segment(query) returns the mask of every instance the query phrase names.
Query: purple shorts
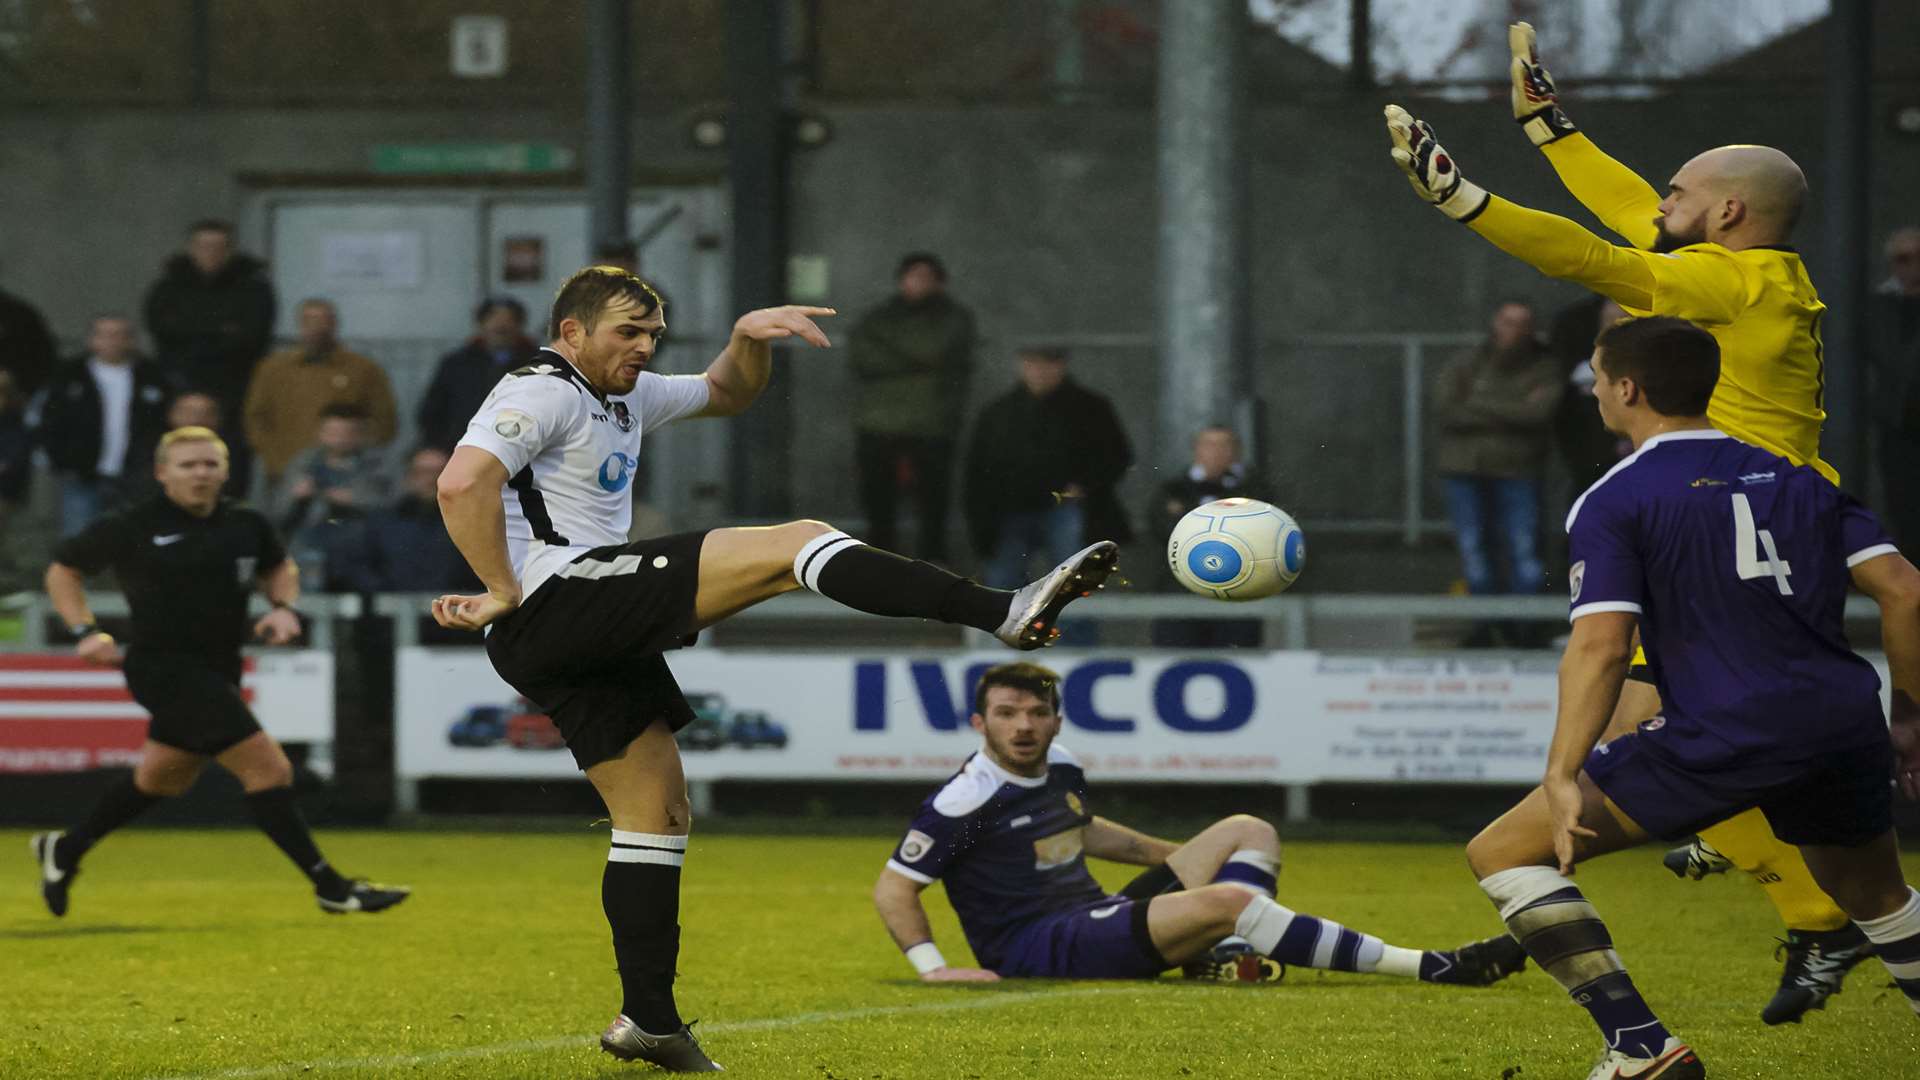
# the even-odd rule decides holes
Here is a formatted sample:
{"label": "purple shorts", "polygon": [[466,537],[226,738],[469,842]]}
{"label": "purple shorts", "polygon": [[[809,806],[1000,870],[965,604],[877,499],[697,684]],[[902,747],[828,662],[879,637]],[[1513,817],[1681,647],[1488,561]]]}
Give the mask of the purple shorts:
{"label": "purple shorts", "polygon": [[1691,765],[1666,751],[1660,742],[1661,718],[1654,717],[1635,731],[1595,748],[1584,767],[1599,789],[1645,831],[1662,840],[1678,840],[1753,807],[1761,808],[1778,840],[1795,845],[1858,846],[1892,828],[1891,800],[1892,752],[1890,740],[1818,750],[1794,759],[1766,759],[1708,766]]}
{"label": "purple shorts", "polygon": [[1155,977],[1170,966],[1153,945],[1147,928],[1147,911],[1151,901],[1139,902],[1121,896],[1111,896],[1081,906],[1044,916],[1018,931],[1010,940],[1001,963],[994,969],[1004,977],[1111,979]]}

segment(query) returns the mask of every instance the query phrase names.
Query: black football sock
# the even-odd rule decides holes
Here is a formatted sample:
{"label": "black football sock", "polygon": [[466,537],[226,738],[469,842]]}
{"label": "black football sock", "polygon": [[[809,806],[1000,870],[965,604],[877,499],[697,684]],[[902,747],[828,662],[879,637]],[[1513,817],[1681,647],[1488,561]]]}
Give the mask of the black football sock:
{"label": "black football sock", "polygon": [[623,991],[622,1014],[650,1035],[668,1035],[683,1027],[673,996],[679,941],[679,888],[687,837],[615,830],[603,876],[602,905],[611,928],[614,951]]}
{"label": "black football sock", "polygon": [[317,893],[329,899],[345,899],[351,884],[328,864],[319,851],[294,802],[292,787],[277,787],[247,794],[244,799],[257,825],[312,882]]}
{"label": "black football sock", "polygon": [[102,838],[127,823],[164,797],[144,793],[135,785],[132,774],[128,773],[117,780],[104,792],[87,817],[80,825],[66,832],[56,843],[54,861],[63,871],[73,869],[85,853]]}
{"label": "black football sock", "polygon": [[1164,893],[1180,891],[1182,886],[1177,876],[1165,863],[1148,869],[1135,877],[1118,894],[1136,901],[1143,901]]}
{"label": "black football sock", "polygon": [[804,587],[854,609],[881,616],[923,618],[996,632],[1009,616],[1013,592],[986,587],[927,562],[909,559],[864,544],[845,533],[836,531],[816,538],[803,547],[794,560],[795,577]]}

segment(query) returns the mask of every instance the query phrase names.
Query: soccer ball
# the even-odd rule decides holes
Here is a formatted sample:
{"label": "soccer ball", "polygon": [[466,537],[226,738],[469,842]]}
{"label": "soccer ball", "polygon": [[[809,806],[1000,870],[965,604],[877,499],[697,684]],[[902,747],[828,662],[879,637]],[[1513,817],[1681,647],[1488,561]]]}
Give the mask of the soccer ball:
{"label": "soccer ball", "polygon": [[1296,522],[1286,513],[1265,502],[1243,498],[1230,498],[1207,503],[1187,513],[1175,526],[1167,542],[1167,560],[1176,579],[1190,591],[1223,600],[1240,601],[1260,599],[1280,593],[1293,584],[1304,566],[1306,552],[1304,536]]}

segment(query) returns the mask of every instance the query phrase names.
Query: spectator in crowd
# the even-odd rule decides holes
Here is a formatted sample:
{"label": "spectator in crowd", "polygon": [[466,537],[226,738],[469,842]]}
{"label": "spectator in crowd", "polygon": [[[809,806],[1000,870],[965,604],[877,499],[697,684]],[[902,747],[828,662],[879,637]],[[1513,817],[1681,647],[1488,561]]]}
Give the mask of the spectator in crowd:
{"label": "spectator in crowd", "polygon": [[174,388],[164,368],[139,354],[134,320],[121,314],[95,316],[90,325],[86,354],[68,360],[54,370],[38,412],[36,435],[59,482],[62,535],[73,535],[101,516],[131,504],[152,491],[154,450],[167,429],[167,415]]}
{"label": "spectator in crowd", "polygon": [[[1160,547],[1186,512],[1206,503],[1223,498],[1241,497],[1271,500],[1265,484],[1244,464],[1239,436],[1225,424],[1213,424],[1198,431],[1191,442],[1192,458],[1185,472],[1164,482],[1155,493],[1148,507],[1146,520],[1151,526],[1150,537],[1156,544],[1141,579],[1160,591],[1180,591]],[[1186,648],[1219,647],[1252,647],[1260,644],[1260,622],[1249,619],[1182,619],[1155,619],[1150,626],[1150,641],[1157,646]]]}
{"label": "spectator in crowd", "polygon": [[447,452],[437,447],[423,445],[410,456],[398,499],[337,532],[329,546],[327,564],[332,570],[330,586],[341,590],[372,593],[399,591],[436,592],[475,592],[481,587],[445,530],[437,501],[437,479],[450,458]]}
{"label": "spectator in crowd", "polygon": [[176,394],[168,408],[165,427],[170,430],[186,427],[202,427],[218,431],[222,422],[222,412],[218,401],[211,395],[203,392],[190,390]]}
{"label": "spectator in crowd", "polygon": [[1437,465],[1443,478],[1468,588],[1473,595],[1500,592],[1491,550],[1496,536],[1506,557],[1505,589],[1517,593],[1540,592],[1546,576],[1539,552],[1541,467],[1547,455],[1551,420],[1563,397],[1564,374],[1534,333],[1534,310],[1523,302],[1505,302],[1496,309],[1487,341],[1446,366],[1440,374],[1432,412],[1439,430]]}
{"label": "spectator in crowd", "polygon": [[[269,349],[277,301],[263,260],[236,251],[232,224],[208,218],[190,225],[184,251],[169,258],[145,299],[145,318],[158,360],[179,388],[208,392],[219,402],[230,422],[234,421],[255,367]],[[228,491],[244,495],[251,483],[252,452],[236,427],[218,429],[230,448]]]}
{"label": "spectator in crowd", "polygon": [[896,506],[903,486],[912,491],[920,534],[912,553],[930,560],[944,559],[955,448],[963,420],[975,338],[972,312],[948,295],[946,269],[936,254],[917,252],[903,256],[896,273],[896,295],[864,314],[851,331],[849,361],[854,380],[854,418],[856,465],[869,542],[885,550],[902,550],[896,525]]}
{"label": "spectator in crowd", "polygon": [[966,466],[964,497],[975,549],[987,559],[984,583],[996,587],[1015,587],[1027,580],[1027,567],[1033,556],[1041,556],[1049,567],[1066,559],[1093,537],[1125,542],[1132,536],[1114,489],[1133,459],[1130,444],[1110,400],[1069,377],[1067,353],[1061,348],[1034,346],[1018,352],[1019,378],[1015,386],[983,407],[973,429]]}
{"label": "spectator in crowd", "polygon": [[276,301],[263,261],[235,250],[232,225],[219,220],[202,220],[190,226],[185,251],[168,258],[160,277],[146,293],[145,316],[158,359],[182,388],[206,391],[228,406],[242,400],[255,366],[269,349]]}
{"label": "spectator in crowd", "polygon": [[1600,419],[1593,392],[1594,376],[1589,362],[1598,333],[1627,315],[1617,302],[1596,293],[1562,310],[1555,318],[1549,337],[1549,349],[1566,374],[1566,382],[1552,422],[1556,443],[1567,468],[1574,498],[1592,486],[1630,449],[1630,445],[1606,430]]}
{"label": "spectator in crowd", "polygon": [[29,302],[0,290],[0,371],[11,375],[13,391],[23,401],[30,400],[45,381],[55,364],[56,356],[55,342],[40,312]]}
{"label": "spectator in crowd", "polygon": [[475,314],[476,336],[441,359],[416,415],[421,444],[451,452],[487,395],[504,375],[530,362],[539,347],[526,334],[527,311],[517,299],[504,297],[482,300]]}
{"label": "spectator in crowd", "polygon": [[245,399],[244,422],[247,438],[261,459],[270,482],[277,485],[297,455],[314,444],[323,417],[331,407],[345,407],[364,418],[368,445],[384,445],[392,440],[397,427],[394,396],[386,374],[375,361],[341,347],[337,339],[338,317],[332,302],[316,298],[303,301],[298,310],[300,344],[278,351],[260,363]]}
{"label": "spectator in crowd", "polygon": [[1893,231],[1883,247],[1890,275],[1871,299],[1868,311],[1868,339],[1869,375],[1878,448],[1878,462],[1884,493],[1882,518],[1902,550],[1912,555],[1920,545],[1920,227],[1906,227]]}
{"label": "spectator in crowd", "polygon": [[318,581],[327,581],[327,574],[311,569],[324,565],[326,552],[345,525],[364,516],[387,499],[388,483],[368,445],[366,412],[356,405],[336,402],[321,409],[316,443],[296,453],[289,463],[274,502],[273,520],[287,538],[290,555]]}

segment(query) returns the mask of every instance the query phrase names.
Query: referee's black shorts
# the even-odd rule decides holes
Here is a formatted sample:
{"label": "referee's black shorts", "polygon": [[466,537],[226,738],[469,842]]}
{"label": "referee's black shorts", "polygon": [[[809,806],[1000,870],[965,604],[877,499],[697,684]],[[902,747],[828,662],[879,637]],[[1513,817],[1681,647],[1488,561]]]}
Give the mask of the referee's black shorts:
{"label": "referee's black shorts", "polygon": [[214,756],[263,730],[244,700],[240,686],[242,661],[237,649],[230,658],[191,653],[169,653],[136,646],[129,649],[122,667],[130,694],[152,717],[148,734],[149,740],[194,754]]}
{"label": "referee's black shorts", "polygon": [[700,552],[706,532],[661,537],[592,549],[536,588],[517,610],[492,624],[486,649],[497,674],[552,718],[581,770],[616,757],[654,721],[663,721],[676,732],[695,718],[661,653],[689,643],[694,631]]}

